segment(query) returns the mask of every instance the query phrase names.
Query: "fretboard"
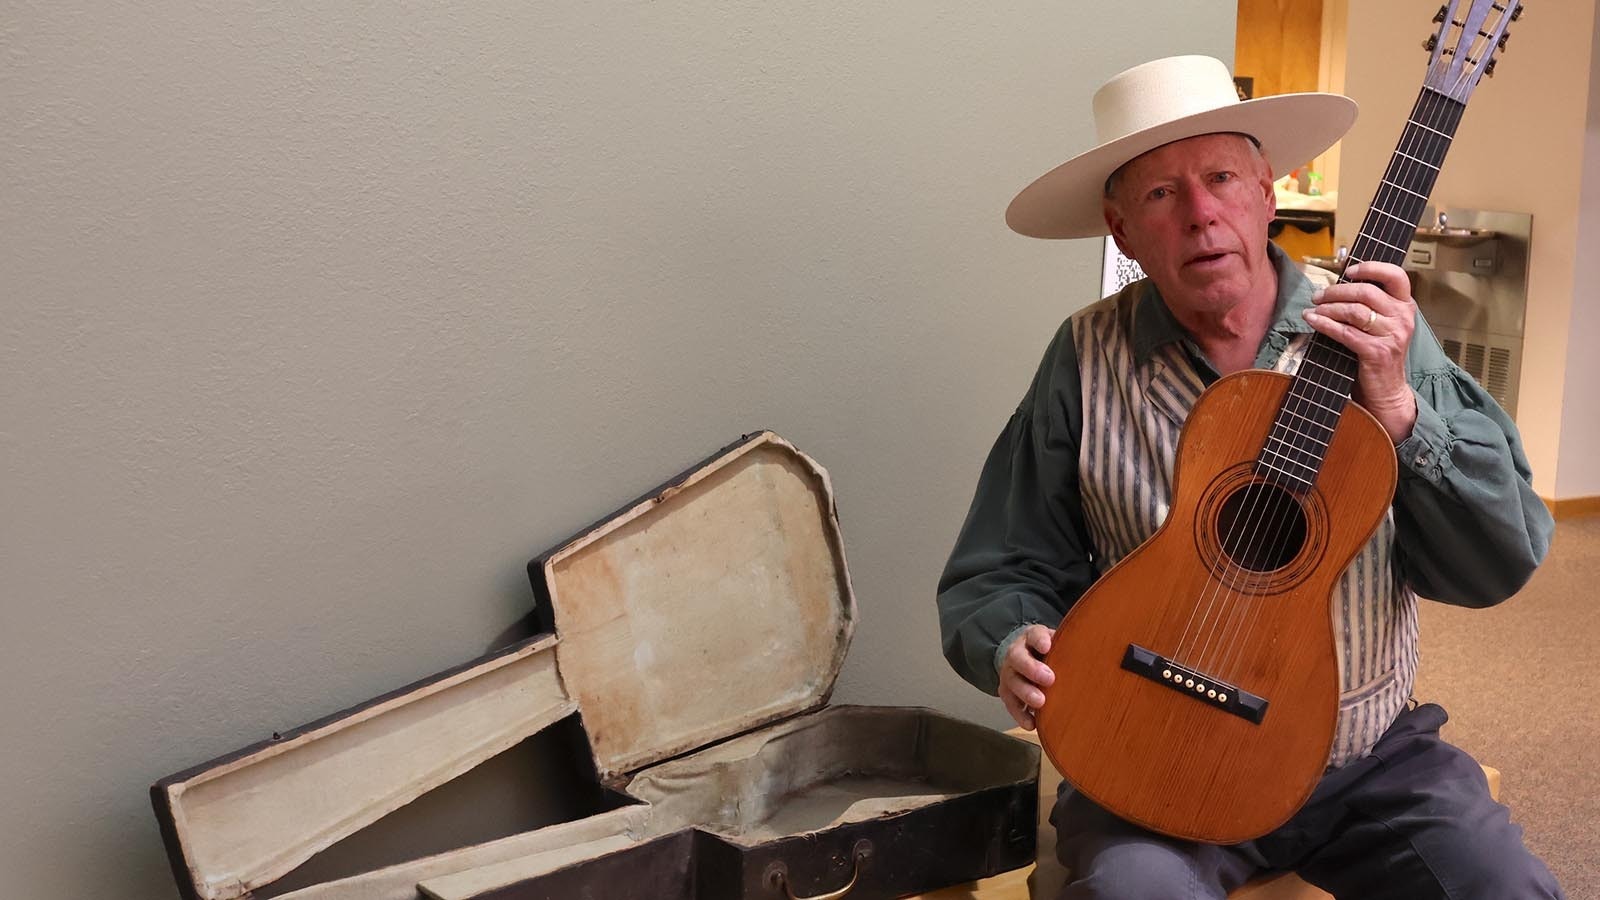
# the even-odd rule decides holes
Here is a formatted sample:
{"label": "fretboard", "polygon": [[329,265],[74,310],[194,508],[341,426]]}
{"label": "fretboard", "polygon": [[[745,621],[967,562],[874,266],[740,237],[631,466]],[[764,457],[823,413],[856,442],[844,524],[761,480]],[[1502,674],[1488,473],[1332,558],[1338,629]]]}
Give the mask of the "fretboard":
{"label": "fretboard", "polygon": [[[1422,90],[1351,250],[1347,265],[1368,260],[1398,265],[1402,264],[1466,105],[1428,88]],[[1255,466],[1257,474],[1296,493],[1310,488],[1315,482],[1338,420],[1354,389],[1357,367],[1356,357],[1340,343],[1319,333],[1313,336]]]}

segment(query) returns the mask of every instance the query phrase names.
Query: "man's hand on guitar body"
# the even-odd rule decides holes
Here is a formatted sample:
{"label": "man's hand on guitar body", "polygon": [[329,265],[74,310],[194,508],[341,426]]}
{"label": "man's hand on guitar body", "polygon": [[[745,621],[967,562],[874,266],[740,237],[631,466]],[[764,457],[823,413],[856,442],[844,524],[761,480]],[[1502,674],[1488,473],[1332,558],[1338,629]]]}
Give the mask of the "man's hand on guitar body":
{"label": "man's hand on guitar body", "polygon": [[1409,437],[1417,416],[1416,396],[1407,378],[1406,356],[1415,326],[1417,307],[1411,296],[1409,279],[1403,269],[1386,263],[1364,262],[1351,264],[1344,273],[1350,282],[1329,287],[1314,296],[1316,307],[1306,313],[1306,321],[1317,331],[1341,343],[1358,358],[1358,383],[1353,397],[1373,415],[1397,446]]}
{"label": "man's hand on guitar body", "polygon": [[1054,673],[1041,659],[1049,652],[1055,631],[1037,623],[1029,627],[1007,647],[999,671],[999,695],[1007,711],[1019,726],[1030,731],[1035,728],[1034,711],[1044,703],[1043,689],[1054,683]]}

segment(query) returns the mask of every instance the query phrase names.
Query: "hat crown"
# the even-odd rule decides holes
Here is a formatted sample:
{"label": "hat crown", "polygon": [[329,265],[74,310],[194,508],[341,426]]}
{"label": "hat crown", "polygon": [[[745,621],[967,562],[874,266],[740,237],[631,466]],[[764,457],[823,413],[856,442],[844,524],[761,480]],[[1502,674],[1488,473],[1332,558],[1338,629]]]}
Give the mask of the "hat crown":
{"label": "hat crown", "polygon": [[1185,117],[1239,103],[1237,89],[1225,64],[1215,58],[1195,55],[1164,58],[1133,67],[1109,79],[1093,96],[1093,111],[1099,140],[1102,144]]}

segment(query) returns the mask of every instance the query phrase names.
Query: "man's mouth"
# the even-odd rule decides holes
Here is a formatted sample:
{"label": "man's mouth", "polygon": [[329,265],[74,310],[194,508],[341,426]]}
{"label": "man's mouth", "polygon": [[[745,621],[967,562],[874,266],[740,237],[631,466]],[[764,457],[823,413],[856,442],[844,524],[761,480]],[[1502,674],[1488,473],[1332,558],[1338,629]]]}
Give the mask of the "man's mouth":
{"label": "man's mouth", "polygon": [[1207,253],[1195,255],[1187,260],[1185,264],[1187,266],[1197,265],[1202,266],[1213,264],[1220,261],[1228,255],[1226,252],[1218,252],[1214,253]]}

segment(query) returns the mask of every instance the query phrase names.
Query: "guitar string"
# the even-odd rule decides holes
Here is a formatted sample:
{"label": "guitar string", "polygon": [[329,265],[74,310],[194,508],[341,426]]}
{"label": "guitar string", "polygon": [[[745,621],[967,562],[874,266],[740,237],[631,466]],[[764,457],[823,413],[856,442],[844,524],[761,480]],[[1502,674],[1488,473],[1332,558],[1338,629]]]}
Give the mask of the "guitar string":
{"label": "guitar string", "polygon": [[[1292,386],[1290,398],[1263,452],[1268,453],[1273,440],[1315,460],[1319,454],[1306,443],[1324,443],[1292,423],[1291,416],[1306,420],[1330,440],[1342,410],[1328,408],[1309,397],[1311,386],[1340,398],[1337,403],[1342,407],[1354,385],[1347,373],[1325,365],[1318,355],[1319,348],[1354,361],[1347,349],[1334,343],[1313,342],[1306,352],[1297,374],[1304,376]],[[1415,176],[1428,181],[1425,169],[1432,167],[1426,159],[1442,160],[1443,153],[1429,145],[1428,133],[1419,128],[1405,128],[1395,158],[1384,180],[1416,185]],[[1239,615],[1224,625],[1223,654],[1219,662],[1206,661],[1223,680],[1238,680],[1236,660],[1243,651],[1264,603],[1258,595],[1252,595]],[[1405,233],[1391,234],[1396,225],[1405,226],[1392,216],[1397,193],[1381,185],[1372,207],[1357,240],[1358,257],[1371,255],[1359,246],[1362,239],[1386,246],[1398,246]],[[1408,123],[1439,125],[1440,103],[1424,91]],[[1288,550],[1289,531],[1281,526],[1270,559],[1282,559]],[[1291,471],[1270,479],[1286,490],[1288,478],[1298,478]],[[1308,403],[1319,409],[1305,409]]]}
{"label": "guitar string", "polygon": [[[1408,225],[1396,219],[1392,225],[1374,223],[1372,228],[1364,228],[1360,237],[1365,237],[1378,243],[1396,247],[1405,237],[1405,231],[1414,228],[1418,215],[1410,215],[1412,224]],[[1436,125],[1440,124],[1439,113],[1448,111],[1448,104],[1439,104],[1435,98],[1441,96],[1442,92],[1425,90],[1417,105],[1414,109],[1423,110],[1420,114],[1415,114],[1408,120],[1407,125],[1421,125],[1423,121]],[[1438,129],[1428,129],[1425,124],[1421,130],[1408,128],[1403,132],[1401,143],[1397,150],[1400,154],[1409,149],[1414,153],[1419,151],[1417,144],[1425,145],[1421,151],[1425,157],[1431,155],[1425,148],[1430,131],[1435,133]],[[1315,440],[1292,426],[1287,429],[1293,440],[1285,440],[1281,433],[1284,429],[1276,427],[1269,439],[1275,440],[1282,446],[1316,458],[1316,454],[1307,450],[1300,438],[1304,437],[1313,441]],[[1382,212],[1386,212],[1385,207],[1393,207],[1392,201],[1398,190],[1402,190],[1398,185],[1380,184],[1379,196],[1373,205]],[[1186,626],[1175,657],[1192,656],[1190,637],[1192,631],[1193,618],[1198,606],[1191,612],[1190,622]],[[1405,173],[1405,169],[1427,164],[1418,161],[1408,153],[1396,158],[1393,169],[1396,174]],[[1263,502],[1270,504],[1270,500],[1264,502],[1260,498],[1268,492],[1258,492],[1257,500],[1247,518],[1254,520],[1252,531],[1258,531],[1261,524],[1259,517],[1262,513],[1261,508]],[[1202,600],[1207,611],[1201,622],[1201,633],[1205,634],[1212,613],[1217,605],[1217,596]],[[1243,616],[1234,616],[1231,631],[1238,631],[1244,622],[1251,621],[1256,617],[1250,615],[1254,610],[1246,609]],[[1348,395],[1349,391],[1336,391],[1319,381],[1308,379],[1308,383],[1318,386],[1331,393]],[[1288,538],[1287,534],[1282,534],[1273,557],[1281,557],[1284,548],[1284,543]],[[1330,433],[1332,427],[1303,415],[1297,416],[1320,426],[1324,433]],[[1330,347],[1353,361],[1353,357],[1341,346],[1335,344]],[[1315,404],[1315,402],[1302,397],[1290,399],[1303,405],[1308,402]],[[1264,452],[1270,452],[1292,461],[1287,455],[1264,449]],[[1394,180],[1410,183],[1410,179],[1403,175]],[[1400,230],[1392,236],[1385,229],[1394,229],[1397,225]],[[1427,101],[1432,101],[1435,108],[1431,111],[1426,110]],[[1389,196],[1391,202],[1384,202],[1386,192]],[[1408,144],[1407,140],[1414,136],[1415,142]],[[1208,652],[1211,641],[1208,640],[1205,648]],[[1448,138],[1445,138],[1445,149],[1448,149]],[[1383,237],[1390,237],[1392,241],[1384,241]],[[1366,256],[1365,252],[1361,251],[1357,256]],[[1334,411],[1336,425],[1338,412]],[[1250,543],[1255,544],[1254,534]],[[1413,163],[1408,163],[1406,159],[1412,159]],[[1344,378],[1343,373],[1336,373]],[[1203,659],[1201,664],[1208,664]],[[1228,629],[1227,622],[1223,628]],[[1210,637],[1215,635],[1214,629]],[[1291,410],[1293,414],[1299,411]],[[1281,477],[1275,480],[1283,481]],[[1313,358],[1312,363],[1318,362]],[[1243,629],[1248,632],[1249,628]]]}
{"label": "guitar string", "polygon": [[[1464,113],[1465,99],[1475,83],[1469,77],[1459,76],[1449,90],[1429,90],[1426,85],[1414,109],[1415,114],[1408,120],[1408,125],[1421,125],[1426,133],[1420,133],[1410,148],[1420,156],[1402,155],[1420,167],[1416,172],[1421,181],[1413,182],[1403,173],[1407,165],[1400,161],[1393,165],[1397,181],[1405,181],[1423,189],[1423,194],[1405,191],[1413,200],[1401,200],[1408,208],[1403,216],[1396,217],[1385,207],[1382,184],[1372,207],[1395,224],[1369,227],[1365,222],[1359,236],[1365,236],[1402,254],[1401,243],[1408,245],[1444,159],[1453,141],[1453,135]],[[1252,597],[1242,633],[1249,635],[1259,614],[1258,597]],[[1238,675],[1230,654],[1217,668],[1226,680],[1238,680]],[[1331,342],[1326,347],[1354,363],[1355,359],[1348,349]],[[1392,241],[1384,241],[1380,236],[1385,228],[1395,229],[1398,227]],[[1406,148],[1409,128],[1403,130],[1397,153]],[[1479,53],[1489,52],[1489,37],[1480,39]],[[1350,382],[1353,377],[1336,372]],[[1438,135],[1437,142],[1430,139],[1429,134]],[[1339,422],[1336,414],[1330,430]],[[1496,30],[1503,24],[1497,21]],[[1341,272],[1341,283],[1346,281]],[[1503,9],[1500,16],[1508,15]],[[1325,388],[1320,382],[1312,382]]]}
{"label": "guitar string", "polygon": [[[1408,231],[1413,231],[1422,211],[1412,192],[1402,186],[1425,187],[1423,201],[1451,144],[1446,134],[1452,132],[1450,98],[1425,88],[1403,130],[1394,159],[1383,180],[1355,244],[1357,258],[1386,255],[1368,252],[1359,246],[1362,240],[1401,252]],[[1251,594],[1231,625],[1225,626],[1224,651],[1219,661],[1207,663],[1222,681],[1238,681],[1244,652],[1264,604],[1260,594]],[[1354,386],[1352,375],[1323,364],[1315,355],[1319,346],[1354,363],[1353,353],[1335,342],[1312,342],[1297,372],[1306,378],[1293,387],[1312,385],[1330,394],[1339,394],[1346,403]],[[1330,409],[1305,396],[1308,389],[1285,406],[1286,412],[1315,424],[1330,441],[1343,410]],[[1279,415],[1292,438],[1287,443],[1295,451],[1317,460],[1320,455],[1305,442],[1325,443],[1289,424],[1287,415]],[[1281,559],[1288,550],[1289,530],[1280,526],[1277,545],[1268,559]],[[1308,403],[1319,408],[1310,417],[1301,414]],[[1275,478],[1285,490],[1292,472]],[[1327,382],[1334,380],[1348,388],[1337,389]],[[1340,283],[1348,283],[1341,272]],[[1300,403],[1302,411],[1291,408]]]}
{"label": "guitar string", "polygon": [[[1407,165],[1405,159],[1423,168],[1417,170],[1422,182],[1426,182],[1424,194],[1415,194],[1384,178],[1373,206],[1378,213],[1393,221],[1394,225],[1371,223],[1372,227],[1363,227],[1357,238],[1365,237],[1370,241],[1386,246],[1402,255],[1406,252],[1401,245],[1409,246],[1408,233],[1414,229],[1438,172],[1438,168],[1451,143],[1451,135],[1459,121],[1464,101],[1457,95],[1463,93],[1463,88],[1470,92],[1471,82],[1458,78],[1455,87],[1447,91],[1430,90],[1427,84],[1414,108],[1414,115],[1408,119],[1407,125],[1420,125],[1424,119],[1434,125],[1442,125],[1440,117],[1448,119],[1452,111],[1456,114],[1454,123],[1446,127],[1448,134],[1427,126],[1416,134],[1416,140],[1409,149],[1422,154],[1420,158],[1404,152],[1411,129],[1403,129],[1400,145],[1397,149],[1397,157],[1391,167],[1396,175],[1396,182],[1414,183],[1404,174]],[[1284,419],[1281,423],[1275,423],[1269,442],[1274,439],[1298,452],[1305,453],[1315,459],[1319,458],[1317,453],[1307,450],[1298,439],[1303,437],[1313,442],[1327,444],[1318,441],[1295,428]],[[1344,403],[1348,402],[1350,390],[1336,391],[1315,378],[1309,378],[1303,381],[1297,381],[1294,386],[1298,388],[1310,383],[1342,398],[1336,402],[1339,409],[1323,408],[1324,412],[1332,412],[1333,419],[1331,424],[1326,424],[1310,419],[1306,419],[1320,426],[1323,432],[1331,438],[1332,431],[1337,425]],[[1383,194],[1386,187],[1393,187],[1421,200],[1423,204],[1402,203],[1413,208],[1405,216],[1395,217],[1384,208]],[[1233,641],[1224,638],[1223,647],[1228,650],[1222,663],[1214,665],[1209,662],[1208,654],[1203,654],[1200,663],[1214,672],[1221,671],[1224,675],[1225,680],[1236,680],[1231,663],[1237,652],[1243,650],[1243,640]],[[1254,626],[1254,621],[1259,615],[1259,594],[1251,594],[1242,615],[1232,617],[1238,628],[1230,629],[1227,623],[1223,623],[1223,630],[1237,630],[1244,636],[1248,636]],[[1327,349],[1336,357],[1343,357],[1350,365],[1355,363],[1354,355],[1337,342],[1327,342]],[[1289,533],[1280,527],[1278,531],[1279,540],[1270,559],[1280,559],[1287,548]],[[1428,132],[1439,134],[1444,146],[1435,154],[1427,151]],[[1348,387],[1354,388],[1354,376],[1330,367],[1326,367],[1328,372],[1348,383]],[[1314,341],[1303,359],[1315,366],[1321,366],[1320,362],[1311,356],[1321,343]],[[1281,430],[1279,424],[1288,425],[1288,431],[1296,439],[1292,442],[1286,441],[1275,433]],[[1384,229],[1392,229],[1399,225],[1391,241],[1385,241],[1380,235],[1388,236]],[[1291,401],[1309,402],[1320,407],[1316,402],[1302,396],[1291,397]],[[1262,452],[1264,457],[1266,453],[1271,452],[1286,459],[1291,458],[1265,447]],[[1310,482],[1287,471],[1282,474],[1304,481],[1310,486]],[[1437,98],[1457,101],[1458,106],[1439,102]],[[1487,50],[1487,38],[1483,38],[1480,52]],[[1208,603],[1207,615],[1204,621],[1209,621],[1211,603]],[[1434,108],[1431,112],[1424,109],[1431,102]],[[1426,157],[1434,157],[1433,163],[1427,163]],[[1258,492],[1258,499],[1268,492]],[[1375,218],[1370,211],[1367,219]],[[1208,639],[1206,647],[1207,652],[1211,643]],[[1340,283],[1348,281],[1341,276]],[[1282,481],[1283,477],[1277,477],[1275,481]],[[1311,473],[1314,479],[1316,473],[1314,469]],[[1189,630],[1186,625],[1185,640]],[[1263,458],[1258,458],[1258,463],[1263,462]],[[1360,256],[1368,255],[1363,251]]]}
{"label": "guitar string", "polygon": [[[1288,404],[1279,416],[1258,459],[1258,468],[1265,463],[1270,473],[1264,480],[1271,487],[1255,491],[1243,516],[1235,517],[1223,546],[1240,546],[1240,526],[1250,534],[1243,542],[1243,556],[1260,561],[1281,559],[1292,536],[1282,520],[1285,497],[1280,491],[1289,491],[1289,478],[1311,483],[1293,472],[1295,466],[1309,470],[1306,464],[1281,451],[1287,449],[1316,460],[1321,455],[1307,448],[1307,441],[1317,441],[1293,425],[1290,416],[1304,419],[1331,436],[1332,427],[1321,420],[1331,411],[1336,426],[1338,410],[1331,410],[1292,388],[1312,385],[1332,394],[1348,396],[1348,391],[1338,391],[1317,379],[1328,377],[1313,369],[1291,387]],[[1191,628],[1187,625],[1177,653],[1178,661],[1203,672],[1209,670],[1213,677],[1243,649],[1242,636],[1249,636],[1246,623],[1258,618],[1259,592],[1242,591],[1218,581],[1201,601],[1206,610],[1197,637],[1204,636],[1204,643],[1196,650],[1189,637]],[[1426,132],[1407,127],[1397,153],[1420,150],[1406,142],[1414,131],[1419,142],[1426,141]],[[1387,244],[1369,231],[1387,235],[1381,226],[1363,230],[1359,236]],[[1410,155],[1397,156],[1395,170],[1405,170]],[[1265,462],[1269,454],[1277,456],[1288,465],[1282,467]],[[1317,367],[1314,351],[1317,345],[1314,341],[1305,358]],[[1386,185],[1382,185],[1373,206],[1381,208]],[[1213,647],[1220,640],[1220,661],[1214,656]],[[1344,373],[1330,369],[1328,373],[1344,379]],[[1212,615],[1217,614],[1218,626],[1210,626]],[[1244,604],[1237,602],[1240,594],[1249,598]]]}
{"label": "guitar string", "polygon": [[[1317,386],[1336,396],[1349,393],[1337,391],[1316,380],[1312,366],[1302,366],[1303,377],[1294,383],[1258,457],[1257,468],[1265,465],[1270,473],[1265,480],[1270,486],[1286,488],[1290,477],[1310,485],[1311,479],[1294,474],[1295,467],[1311,468],[1283,450],[1317,459],[1318,454],[1308,450],[1302,437],[1310,437],[1292,424],[1291,415],[1321,428],[1324,434],[1331,432],[1317,408],[1337,416],[1338,409],[1329,410],[1307,397],[1306,384]],[[1209,585],[1192,612],[1174,656],[1194,669],[1211,669],[1214,677],[1217,673],[1211,661],[1213,646],[1220,639],[1222,652],[1231,650],[1229,638],[1243,620],[1237,611],[1240,590],[1220,584]],[[1267,541],[1277,538],[1268,558],[1280,559],[1289,537],[1282,527],[1273,528],[1275,513],[1282,511],[1281,495],[1258,489],[1252,493],[1247,509],[1234,513],[1222,546],[1237,548],[1242,557],[1259,559]],[[1202,607],[1205,611],[1197,634],[1193,629],[1194,616]],[[1305,357],[1316,365],[1314,342]],[[1269,455],[1278,457],[1285,462],[1276,466],[1267,461]],[[1241,542],[1241,528],[1250,535]],[[1210,624],[1214,614],[1218,620],[1216,627]]]}

